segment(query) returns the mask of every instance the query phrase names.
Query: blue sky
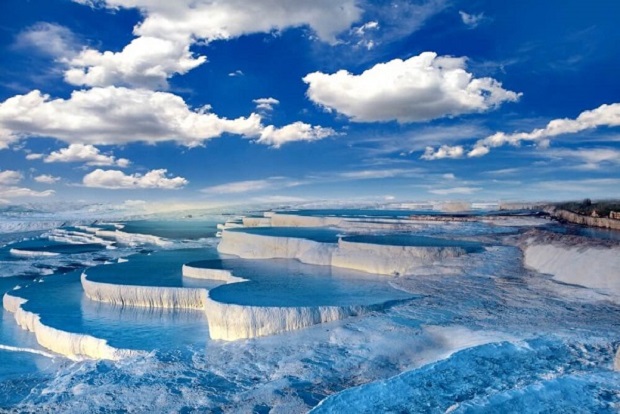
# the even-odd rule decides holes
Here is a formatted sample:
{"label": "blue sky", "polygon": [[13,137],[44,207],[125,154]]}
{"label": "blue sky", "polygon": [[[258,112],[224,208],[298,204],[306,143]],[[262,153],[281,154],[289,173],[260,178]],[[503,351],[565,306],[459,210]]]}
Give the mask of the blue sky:
{"label": "blue sky", "polygon": [[620,84],[618,80],[620,31],[617,27],[620,5],[617,1],[485,1],[233,0],[218,3],[206,0],[159,1],[153,0],[3,0],[0,13],[0,203],[73,201],[118,202],[133,200],[205,204],[248,201],[288,201],[321,199],[370,200],[515,200],[620,197]]}

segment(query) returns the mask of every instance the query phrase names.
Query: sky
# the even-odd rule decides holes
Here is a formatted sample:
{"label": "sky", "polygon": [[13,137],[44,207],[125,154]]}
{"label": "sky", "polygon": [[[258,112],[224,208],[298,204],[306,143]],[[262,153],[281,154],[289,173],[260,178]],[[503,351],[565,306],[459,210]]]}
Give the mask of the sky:
{"label": "sky", "polygon": [[0,204],[49,203],[64,201],[140,204],[158,202],[208,204],[251,202],[300,202],[312,200],[372,200],[389,202],[456,199],[473,201],[598,199],[620,197],[620,27],[620,1],[526,0],[511,2],[484,0],[315,0],[311,2],[299,0],[3,0],[0,4]]}

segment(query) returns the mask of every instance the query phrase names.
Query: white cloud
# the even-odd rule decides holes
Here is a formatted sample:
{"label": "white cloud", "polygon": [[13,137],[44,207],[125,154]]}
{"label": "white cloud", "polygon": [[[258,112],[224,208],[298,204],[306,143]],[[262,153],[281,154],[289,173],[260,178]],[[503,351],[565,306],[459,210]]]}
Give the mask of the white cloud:
{"label": "white cloud", "polygon": [[[529,132],[524,132],[509,134],[502,132],[495,133],[477,141],[467,153],[467,157],[480,157],[489,154],[492,148],[500,147],[509,144],[517,147],[523,142],[530,142],[542,149],[548,148],[552,138],[559,135],[576,133],[599,127],[615,127],[620,126],[620,103],[605,104],[595,109],[584,111],[575,119],[555,119],[551,121],[543,128],[535,129]],[[465,149],[461,146],[452,146],[444,145],[435,150],[433,147],[427,147],[422,159],[432,160],[443,158],[461,158]],[[590,153],[578,150],[582,152],[581,158],[587,163],[597,163],[596,157],[613,157],[610,152],[601,150],[597,151],[590,150]],[[565,152],[564,155],[573,158],[579,158],[578,154]],[[550,156],[555,152],[545,152]],[[561,153],[556,151],[557,156]],[[593,158],[588,161],[588,157]]]}
{"label": "white cloud", "polygon": [[544,151],[539,155],[555,158],[566,159],[584,163],[578,166],[578,168],[583,169],[597,169],[601,167],[601,164],[620,164],[620,150],[609,148],[591,148],[585,149],[581,148],[577,149],[569,149],[563,148]]}
{"label": "white cloud", "polygon": [[137,142],[153,143],[171,141],[190,147],[201,145],[204,141],[229,133],[257,140],[261,143],[278,147],[288,142],[304,140],[309,141],[325,138],[336,133],[331,129],[298,122],[278,128],[274,126],[264,126],[260,115],[255,113],[234,119],[221,118],[209,112],[210,106],[195,109],[189,108],[182,98],[170,93],[120,87],[106,87],[72,92],[70,99],[53,99],[37,90],[10,98],[0,104],[0,142],[13,142],[24,136],[56,138],[70,144],[110,145]]}
{"label": "white cloud", "polygon": [[273,106],[280,104],[279,100],[278,100],[274,98],[270,97],[268,98],[264,98],[254,99],[253,101],[256,105],[257,103],[256,109],[260,111],[266,111],[268,112],[273,110]]}
{"label": "white cloud", "polygon": [[57,24],[45,22],[39,22],[21,32],[17,35],[15,44],[18,48],[30,50],[34,49],[43,54],[58,58],[68,57],[76,54],[79,48],[78,42],[71,30],[63,26]]}
{"label": "white cloud", "polygon": [[164,2],[156,0],[106,0],[97,3],[113,8],[139,8],[146,17],[144,21],[134,28],[134,34],[141,36],[154,36],[167,39],[188,38],[192,37],[209,41],[234,38],[247,34],[284,30],[291,27],[310,26],[321,40],[335,43],[337,34],[346,30],[361,17],[362,11],[353,0],[317,0],[310,2],[294,0],[228,0],[224,2],[216,2],[209,0],[183,0],[172,2]]}
{"label": "white cloud", "polygon": [[25,158],[28,160],[34,160],[41,159],[45,157],[45,154],[37,153],[28,153]]}
{"label": "white cloud", "polygon": [[193,56],[189,48],[193,43],[235,38],[246,34],[257,33],[268,33],[275,30],[284,30],[291,27],[310,26],[321,40],[336,43],[336,35],[348,29],[361,15],[362,11],[356,4],[355,0],[317,0],[310,2],[301,2],[297,0],[228,0],[224,2],[216,2],[208,0],[186,0],[166,2],[151,0],[113,0],[95,1],[73,0],[83,4],[113,8],[138,8],[145,17],[143,21],[134,27],[135,39],[120,52],[85,50],[69,62],[70,69],[65,73],[65,79],[72,84],[93,86],[128,85],[155,88],[167,87],[167,79],[176,74],[183,74],[205,62],[205,56]]}
{"label": "white cloud", "polygon": [[74,162],[80,162],[90,166],[116,166],[124,168],[130,164],[129,160],[122,158],[117,159],[117,158],[111,155],[106,155],[101,153],[100,150],[92,145],[76,144],[71,144],[68,148],[63,148],[58,151],[54,151],[44,158],[44,162],[49,163],[61,162],[65,163]]}
{"label": "white cloud", "polygon": [[4,199],[16,198],[39,197],[45,197],[53,195],[55,191],[49,190],[40,192],[27,188],[19,187],[15,186],[23,179],[23,174],[17,171],[11,170],[0,171],[0,200],[7,201]]}
{"label": "white cloud", "polygon": [[88,187],[111,189],[149,189],[153,188],[164,189],[178,189],[183,187],[188,184],[187,179],[180,177],[166,178],[167,169],[162,169],[152,170],[143,175],[138,173],[129,175],[117,170],[107,170],[97,169],[83,177],[83,184]]}
{"label": "white cloud", "polygon": [[35,181],[40,183],[47,184],[53,184],[59,181],[61,177],[57,177],[47,174],[43,174],[35,177],[34,178]]}
{"label": "white cloud", "polygon": [[331,74],[316,72],[306,75],[302,80],[309,85],[307,95],[314,102],[329,110],[335,110],[349,117],[355,122],[380,122],[394,120],[402,123],[427,121],[438,118],[485,111],[496,107],[505,102],[517,101],[520,94],[503,89],[501,83],[491,78],[474,78],[471,73],[466,72],[466,59],[443,56],[438,56],[433,52],[426,52],[405,60],[395,59],[386,63],[378,64],[359,75],[354,75],[344,70]]}
{"label": "white cloud", "polygon": [[372,27],[364,29],[364,34],[367,43],[371,41],[375,44],[381,44],[390,43],[396,40],[400,40],[419,30],[429,19],[451,6],[451,2],[444,0],[390,0],[389,2],[377,1],[369,1],[367,0],[362,2],[366,17],[372,21],[380,22],[380,27],[374,28]]}
{"label": "white cloud", "polygon": [[199,191],[209,194],[237,194],[272,189],[278,189],[298,186],[304,183],[303,181],[294,180],[284,177],[270,177],[265,179],[253,180],[237,181],[208,187]]}
{"label": "white cloud", "polygon": [[14,134],[10,129],[3,128],[0,122],[0,150],[9,148],[10,144],[11,144],[19,140],[19,137]]}
{"label": "white cloud", "polygon": [[236,70],[233,72],[231,72],[227,75],[230,77],[235,77],[244,76],[244,72],[240,70]]}
{"label": "white cloud", "polygon": [[376,21],[369,21],[358,27],[355,27],[351,30],[352,34],[356,35],[361,37],[365,35],[367,31],[371,30],[375,30],[379,29],[379,23]]}
{"label": "white cloud", "polygon": [[421,159],[430,160],[434,160],[448,158],[462,158],[464,154],[464,148],[461,146],[453,146],[443,145],[436,150],[429,146],[426,148],[424,153],[421,157]]}
{"label": "white cloud", "polygon": [[0,171],[0,186],[3,186],[14,185],[20,182],[23,178],[23,174],[17,171],[11,170],[3,170],[5,171]]}
{"label": "white cloud", "polygon": [[473,28],[477,27],[484,18],[484,13],[476,14],[470,14],[463,11],[459,11],[459,14],[463,23],[468,26],[468,27]]}
{"label": "white cloud", "polygon": [[368,50],[373,49],[376,45],[376,41],[371,38],[367,38],[368,32],[376,32],[379,28],[379,23],[376,21],[369,21],[358,27],[353,27],[350,32],[351,36],[355,38],[359,38],[359,40],[355,41],[355,46],[360,46]]}
{"label": "white cloud", "polygon": [[479,187],[452,187],[454,188],[435,189],[429,190],[429,193],[440,195],[451,195],[456,194],[465,195],[472,194],[483,189]]}
{"label": "white cloud", "polygon": [[507,144],[518,145],[524,141],[533,142],[543,147],[548,147],[550,138],[564,134],[577,133],[586,130],[603,126],[612,127],[620,126],[620,102],[608,105],[605,104],[595,109],[582,112],[576,119],[555,119],[551,121],[543,128],[535,129],[530,132],[507,134],[503,132],[499,132],[477,141],[473,148],[467,155],[471,157],[483,156],[489,153],[491,148],[499,147]]}
{"label": "white cloud", "polygon": [[272,125],[266,127],[261,131],[259,139],[256,142],[278,148],[283,145],[291,142],[302,141],[314,141],[323,139],[330,136],[339,135],[331,128],[327,128],[319,126],[314,126],[298,121],[280,128],[278,128]]}
{"label": "white cloud", "polygon": [[398,169],[388,169],[366,170],[343,172],[338,174],[337,177],[348,180],[354,180],[377,179],[399,177],[408,177],[420,175],[422,170],[418,169]]}
{"label": "white cloud", "polygon": [[167,79],[176,74],[184,74],[205,62],[205,56],[194,57],[190,50],[190,39],[170,40],[155,37],[145,36],[135,39],[120,52],[101,52],[91,49],[84,49],[78,55],[67,61],[69,68],[65,73],[65,81],[73,85],[104,86],[114,85],[118,86],[125,85],[157,89],[167,87]]}
{"label": "white cloud", "polygon": [[27,188],[12,186],[7,187],[0,187],[0,199],[17,198],[42,197],[52,196],[55,192],[52,190],[40,191],[42,192],[37,191]]}

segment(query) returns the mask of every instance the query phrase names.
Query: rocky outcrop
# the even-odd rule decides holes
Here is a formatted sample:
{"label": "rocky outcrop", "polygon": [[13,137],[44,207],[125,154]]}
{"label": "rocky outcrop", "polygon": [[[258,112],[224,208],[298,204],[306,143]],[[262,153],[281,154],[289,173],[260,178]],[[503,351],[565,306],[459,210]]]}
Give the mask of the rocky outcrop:
{"label": "rocky outcrop", "polygon": [[616,230],[620,230],[620,220],[617,220],[609,218],[585,216],[569,211],[551,207],[546,209],[545,209],[551,216],[559,220],[582,225],[611,229]]}

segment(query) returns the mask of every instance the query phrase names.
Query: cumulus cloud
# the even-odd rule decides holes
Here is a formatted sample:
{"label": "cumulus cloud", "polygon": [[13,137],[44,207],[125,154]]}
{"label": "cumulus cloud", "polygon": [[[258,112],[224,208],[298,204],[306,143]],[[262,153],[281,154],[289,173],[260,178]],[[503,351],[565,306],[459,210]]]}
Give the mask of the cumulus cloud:
{"label": "cumulus cloud", "polygon": [[37,191],[27,188],[14,186],[7,187],[0,187],[0,199],[18,198],[41,197],[47,197],[52,195],[55,193],[53,190]]}
{"label": "cumulus cloud", "polygon": [[53,184],[59,181],[61,177],[57,177],[47,174],[43,174],[35,177],[34,178],[35,181],[40,183],[47,184]]}
{"label": "cumulus cloud", "polygon": [[448,158],[459,158],[463,157],[464,153],[464,148],[461,146],[453,146],[443,145],[436,150],[433,147],[427,146],[424,153],[421,157],[421,159],[430,160],[434,160]]}
{"label": "cumulus cloud", "polygon": [[133,29],[135,34],[141,36],[153,36],[171,39],[192,37],[209,41],[234,38],[247,34],[286,29],[292,27],[309,26],[322,41],[335,42],[338,34],[347,29],[361,17],[362,11],[357,5],[355,0],[317,0],[310,2],[301,2],[297,0],[229,0],[225,2],[216,2],[209,0],[183,0],[172,2],[164,2],[152,0],[106,0],[97,2],[111,8],[139,8],[145,15],[145,20]]}
{"label": "cumulus cloud", "polygon": [[395,120],[401,123],[418,122],[470,113],[481,112],[495,108],[505,102],[513,102],[518,100],[520,94],[502,88],[501,83],[491,78],[476,78],[466,71],[466,59],[438,55],[433,52],[426,52],[405,60],[397,59],[384,63],[380,63],[358,75],[352,74],[344,70],[331,74],[316,72],[306,75],[303,80],[308,86],[307,97],[328,110],[334,110],[347,116],[354,122],[382,122]]}
{"label": "cumulus cloud", "polygon": [[21,49],[35,50],[42,54],[57,58],[65,58],[76,54],[79,48],[79,44],[75,36],[71,30],[66,27],[57,24],[45,22],[40,22],[29,27],[18,34],[15,42],[15,46]]}
{"label": "cumulus cloud", "polygon": [[569,118],[551,120],[544,128],[535,129],[530,132],[507,134],[503,132],[499,132],[489,136],[476,142],[473,149],[467,155],[471,157],[482,156],[488,154],[491,148],[499,147],[507,144],[518,145],[524,141],[533,142],[546,148],[549,144],[549,139],[559,135],[566,134],[577,133],[586,130],[604,126],[611,127],[620,126],[620,103],[615,103],[609,105],[605,104],[595,109],[582,112],[576,119],[567,119]]}
{"label": "cumulus cloud", "polygon": [[97,169],[83,177],[83,184],[87,187],[111,189],[180,189],[189,183],[187,179],[180,177],[176,177],[170,178],[166,177],[167,169],[158,169],[150,171],[145,174],[126,174],[118,170],[107,170]]}
{"label": "cumulus cloud", "polygon": [[[111,155],[106,155],[101,153],[100,150],[92,145],[76,144],[71,144],[69,147],[54,151],[44,158],[44,162],[49,163],[61,162],[65,163],[76,162],[80,162],[90,166],[116,166],[124,168],[130,164],[129,160],[122,158],[117,159],[117,158]],[[40,155],[38,154],[29,154],[26,158],[33,155]]]}
{"label": "cumulus cloud", "polygon": [[355,0],[318,0],[310,2],[300,2],[296,0],[228,0],[224,2],[216,2],[208,0],[185,0],[170,2],[147,0],[111,0],[95,1],[73,0],[83,4],[113,8],[138,8],[146,18],[134,28],[135,39],[120,52],[101,52],[91,49],[85,50],[69,62],[70,69],[65,73],[65,79],[71,84],[92,86],[127,85],[155,88],[167,87],[167,79],[176,74],[183,74],[205,62],[205,56],[194,56],[189,48],[193,43],[235,38],[250,33],[266,33],[276,30],[284,30],[291,27],[309,26],[321,40],[335,44],[337,34],[349,28],[361,15],[362,11],[356,4]]}
{"label": "cumulus cloud", "polygon": [[188,145],[194,145],[203,140],[218,136],[226,132],[247,135],[256,135],[260,130],[260,117],[254,114],[247,118],[239,118],[235,120],[224,119],[200,110],[191,110],[180,97],[169,93],[108,87],[73,92],[70,99],[52,99],[36,90],[24,95],[15,96],[0,104],[0,125],[18,135],[51,136],[70,143],[78,143],[119,144],[136,141],[154,142],[172,140]]}
{"label": "cumulus cloud", "polygon": [[484,18],[484,13],[476,14],[470,14],[463,11],[459,11],[459,14],[463,23],[470,28],[474,28],[478,26],[482,21]]}
{"label": "cumulus cloud", "polygon": [[17,186],[23,178],[23,174],[17,171],[11,170],[0,171],[0,200],[15,198],[40,197],[45,197],[53,195],[55,191],[49,190],[41,192],[26,188]]}
{"label": "cumulus cloud", "polygon": [[[529,132],[524,132],[509,134],[502,132],[495,133],[477,141],[467,153],[467,157],[480,157],[490,153],[491,149],[507,145],[519,146],[522,142],[530,142],[540,148],[549,148],[551,138],[565,134],[572,134],[600,127],[615,127],[620,126],[620,103],[602,105],[596,109],[584,111],[575,119],[564,118],[551,120],[544,128],[535,129]],[[433,147],[427,147],[425,152],[422,156],[423,159],[431,160],[443,158],[462,158],[465,149],[461,146],[450,146],[444,145],[435,150]],[[608,151],[586,153],[582,151],[584,160],[588,162],[584,157],[590,156],[594,158],[601,156],[605,157],[609,155]],[[547,154],[552,155],[552,151]]]}
{"label": "cumulus cloud", "polygon": [[287,143],[298,141],[314,141],[323,139],[330,136],[338,135],[334,129],[318,126],[313,126],[309,124],[298,121],[280,128],[271,125],[266,127],[261,131],[260,136],[256,141],[261,144],[269,145],[278,148]]}
{"label": "cumulus cloud", "polygon": [[[262,144],[278,146],[288,142],[305,140],[312,141],[336,134],[332,129],[298,122],[278,128],[274,126],[264,126],[260,115],[255,113],[234,119],[221,118],[209,111],[208,105],[198,109],[189,108],[181,97],[170,93],[120,87],[105,87],[74,91],[69,99],[53,99],[37,90],[10,98],[0,104],[0,141],[13,142],[24,136],[57,138],[69,144],[98,145],[110,145],[137,142],[153,143],[171,141],[190,147],[201,145],[205,141],[227,133],[258,140]],[[116,165],[123,161],[116,160]]]}
{"label": "cumulus cloud", "polygon": [[280,101],[274,98],[270,97],[268,98],[264,98],[254,99],[253,101],[256,105],[257,103],[256,109],[260,111],[264,111],[269,112],[273,110],[274,105],[278,105]]}
{"label": "cumulus cloud", "polygon": [[12,170],[3,170],[5,171],[0,171],[0,186],[5,186],[18,184],[23,178],[23,176],[20,172]]}
{"label": "cumulus cloud", "polygon": [[65,73],[65,81],[74,85],[98,86],[121,85],[151,88],[167,88],[167,79],[176,74],[184,74],[205,62],[206,58],[202,56],[194,57],[190,49],[190,39],[175,41],[153,37],[145,36],[135,39],[120,52],[101,52],[91,49],[84,49],[76,56],[68,61],[69,68]]}

